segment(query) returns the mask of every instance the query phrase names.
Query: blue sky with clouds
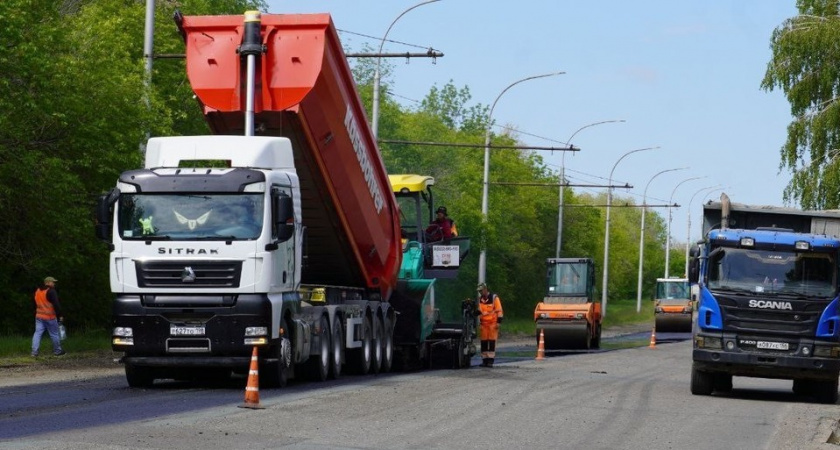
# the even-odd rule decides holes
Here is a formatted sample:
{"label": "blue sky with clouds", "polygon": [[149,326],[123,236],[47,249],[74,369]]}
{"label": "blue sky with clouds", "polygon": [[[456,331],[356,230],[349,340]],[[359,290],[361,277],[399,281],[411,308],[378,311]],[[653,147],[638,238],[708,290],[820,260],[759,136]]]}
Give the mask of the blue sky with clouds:
{"label": "blue sky with clouds", "polygon": [[[606,184],[612,167],[627,152],[638,148],[661,147],[627,156],[615,168],[613,180],[635,186],[614,191],[616,196],[634,197],[639,203],[648,184],[648,203],[667,203],[671,198],[682,207],[673,211],[672,240],[684,242],[687,236],[688,205],[691,198],[691,240],[700,239],[700,203],[719,194],[703,195],[701,188],[722,185],[733,202],[783,205],[782,193],[791,176],[779,170],[780,152],[791,117],[789,105],[780,91],[766,92],[759,87],[770,57],[769,41],[774,28],[796,13],[795,0],[636,0],[548,0],[496,1],[442,0],[417,7],[398,19],[387,38],[414,46],[385,42],[385,52],[416,52],[430,46],[446,54],[434,63],[429,59],[395,60],[391,89],[407,107],[424,97],[431,87],[452,81],[457,87],[469,86],[474,102],[490,105],[509,84],[529,76],[559,71],[566,74],[524,82],[507,91],[499,100],[492,115],[497,124],[516,128],[523,143],[539,146],[558,145],[583,126],[599,121],[624,120],[585,128],[571,142],[582,151],[565,156],[566,175],[573,184]],[[421,1],[383,0],[269,0],[269,13],[331,13],[345,47],[360,51],[365,44],[375,48],[396,17]],[[545,161],[559,172],[562,155],[544,153]],[[664,173],[653,178],[659,171],[682,166],[690,169]],[[597,189],[575,189],[595,193]]]}

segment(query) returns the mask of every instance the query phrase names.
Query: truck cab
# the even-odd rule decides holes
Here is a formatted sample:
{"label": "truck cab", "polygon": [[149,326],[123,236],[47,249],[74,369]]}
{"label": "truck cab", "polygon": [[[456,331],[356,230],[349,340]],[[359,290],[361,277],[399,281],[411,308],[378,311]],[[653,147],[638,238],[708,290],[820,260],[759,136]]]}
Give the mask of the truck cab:
{"label": "truck cab", "polygon": [[[692,252],[689,279],[699,287],[699,301],[693,336],[693,357],[691,392],[697,396],[732,390],[732,376],[791,379],[794,393],[813,396],[822,403],[837,403],[840,368],[840,320],[838,292],[838,262],[840,241],[837,237],[818,233],[837,225],[838,217],[829,213],[729,204],[727,197],[721,204],[707,205],[704,211],[704,222],[714,224],[704,239]],[[778,222],[793,228],[775,227]]]}

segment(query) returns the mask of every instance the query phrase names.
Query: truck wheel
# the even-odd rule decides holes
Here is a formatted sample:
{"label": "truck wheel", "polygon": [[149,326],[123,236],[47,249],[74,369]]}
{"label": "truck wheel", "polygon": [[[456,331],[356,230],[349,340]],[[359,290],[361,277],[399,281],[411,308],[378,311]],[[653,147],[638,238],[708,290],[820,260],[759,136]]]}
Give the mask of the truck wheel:
{"label": "truck wheel", "polygon": [[386,318],[384,320],[384,330],[382,346],[383,346],[382,353],[382,363],[381,372],[387,373],[392,370],[394,359],[393,336],[393,332],[394,330],[391,321]]}
{"label": "truck wheel", "polygon": [[814,384],[816,398],[819,403],[828,404],[835,404],[838,399],[838,380],[835,379],[831,381],[819,381]]}
{"label": "truck wheel", "polygon": [[148,367],[138,366],[126,363],[125,366],[125,374],[128,385],[133,388],[145,388],[152,387],[155,377],[154,370]]}
{"label": "truck wheel", "polygon": [[713,374],[701,371],[694,367],[692,367],[691,382],[691,393],[694,395],[711,395],[713,391]]}
{"label": "truck wheel", "polygon": [[365,317],[362,326],[363,327],[362,331],[363,335],[361,348],[351,350],[350,359],[354,372],[361,375],[366,374],[370,371],[372,360],[372,345],[373,331],[371,322],[369,317]]}
{"label": "truck wheel", "polygon": [[333,321],[331,332],[330,368],[329,379],[338,379],[341,375],[343,362],[344,340],[344,331],[340,317],[336,316]]}
{"label": "truck wheel", "polygon": [[307,371],[310,379],[323,382],[328,378],[330,368],[331,352],[329,325],[327,318],[322,316],[319,321],[318,325],[319,329],[318,337],[320,343],[319,354],[310,356],[307,365]]}
{"label": "truck wheel", "polygon": [[269,349],[273,353],[272,356],[278,360],[266,366],[260,373],[265,373],[264,383],[261,376],[261,384],[265,384],[269,387],[286,387],[291,370],[291,342],[289,338],[290,328],[284,319],[281,323],[282,329],[285,331],[279,342]]}
{"label": "truck wheel", "polygon": [[714,375],[713,384],[713,390],[719,392],[726,393],[731,392],[733,388],[732,379],[732,374],[718,373]]}
{"label": "truck wheel", "polygon": [[374,334],[373,339],[371,343],[372,349],[371,373],[376,374],[380,373],[382,367],[384,336],[384,323],[378,318],[375,319]]}

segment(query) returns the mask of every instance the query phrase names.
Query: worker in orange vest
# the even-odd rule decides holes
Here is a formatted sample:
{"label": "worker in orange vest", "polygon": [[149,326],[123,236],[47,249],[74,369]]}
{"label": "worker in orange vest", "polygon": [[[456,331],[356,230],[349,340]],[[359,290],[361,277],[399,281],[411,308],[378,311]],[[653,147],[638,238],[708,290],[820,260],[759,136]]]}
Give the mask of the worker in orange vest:
{"label": "worker in orange vest", "polygon": [[495,356],[495,352],[496,340],[498,339],[499,325],[502,321],[504,316],[500,298],[495,294],[490,292],[485,283],[480,283],[477,289],[479,294],[480,332],[480,339],[482,363],[481,367],[493,367]]}
{"label": "worker in orange vest", "polygon": [[59,326],[59,321],[63,321],[59,299],[55,287],[56,279],[52,277],[45,277],[43,286],[37,289],[34,295],[36,327],[32,342],[32,349],[31,354],[34,358],[38,356],[41,338],[44,332],[48,332],[53,344],[53,352],[55,356],[60,356],[66,353],[62,348],[60,343]]}

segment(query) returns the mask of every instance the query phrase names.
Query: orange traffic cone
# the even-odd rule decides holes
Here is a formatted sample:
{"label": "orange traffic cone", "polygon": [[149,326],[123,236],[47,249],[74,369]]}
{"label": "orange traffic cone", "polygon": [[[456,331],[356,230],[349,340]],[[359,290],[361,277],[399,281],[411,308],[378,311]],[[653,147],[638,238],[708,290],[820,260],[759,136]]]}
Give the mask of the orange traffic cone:
{"label": "orange traffic cone", "polygon": [[256,345],[254,346],[252,354],[250,368],[246,388],[244,404],[238,406],[242,408],[259,409],[265,409],[260,405],[259,394],[258,351]]}
{"label": "orange traffic cone", "polygon": [[545,330],[541,329],[540,332],[537,353],[536,360],[543,360],[545,359],[544,354],[545,356],[544,341],[544,331]]}
{"label": "orange traffic cone", "polygon": [[656,347],[656,343],[655,326],[652,330],[651,338],[649,348],[653,348],[652,349]]}

